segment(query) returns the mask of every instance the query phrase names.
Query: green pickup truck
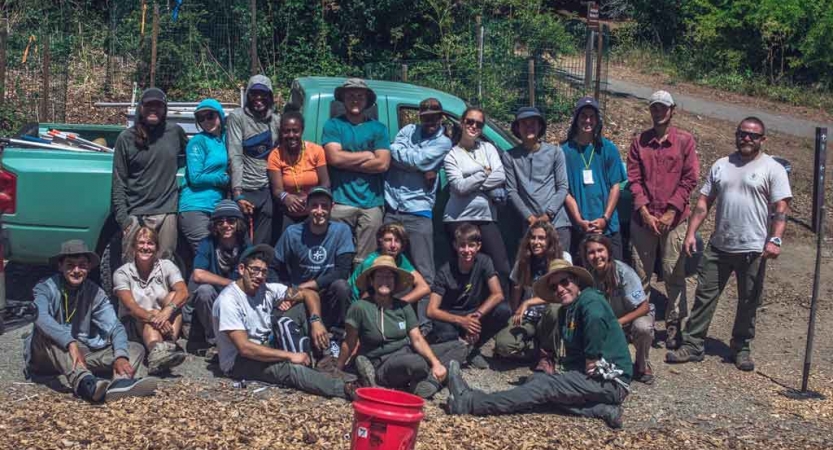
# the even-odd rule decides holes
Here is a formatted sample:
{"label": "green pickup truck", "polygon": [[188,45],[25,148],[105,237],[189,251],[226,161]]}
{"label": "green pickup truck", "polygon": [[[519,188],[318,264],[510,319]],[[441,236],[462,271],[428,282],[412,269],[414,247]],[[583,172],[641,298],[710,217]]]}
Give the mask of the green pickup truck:
{"label": "green pickup truck", "polygon": [[[0,206],[4,255],[9,261],[27,264],[44,264],[67,239],[81,239],[103,256],[101,279],[108,287],[111,273],[109,249],[118,242],[119,229],[110,210],[112,154],[91,152],[75,152],[47,149],[21,148],[11,146],[4,148],[0,157]],[[440,99],[449,122],[457,122],[467,106],[460,98],[436,90],[403,83],[369,80],[368,84],[377,94],[377,103],[367,113],[384,123],[391,131],[391,139],[402,126],[418,121],[418,103],[425,98],[434,97]],[[343,78],[307,77],[293,81],[286,108],[299,110],[304,114],[306,126],[304,140],[320,142],[325,121],[343,112],[343,105],[333,99],[333,90],[344,82]],[[94,125],[40,124],[41,131],[52,129],[73,132],[88,140],[104,137],[111,147],[124,126]],[[505,152],[516,144],[517,140],[495,123],[488,122],[484,130],[484,138]],[[519,239],[520,223],[515,214],[507,210],[501,214],[501,226],[511,256]],[[625,189],[624,201],[620,202],[621,219],[627,221],[630,209],[629,192]],[[436,220],[441,221],[443,209],[448,196],[447,189],[443,189],[438,199]],[[178,253],[179,262],[186,271],[190,258],[184,245]],[[437,259],[448,257],[447,245],[437,245]],[[438,242],[445,242],[442,233],[437,233]]]}

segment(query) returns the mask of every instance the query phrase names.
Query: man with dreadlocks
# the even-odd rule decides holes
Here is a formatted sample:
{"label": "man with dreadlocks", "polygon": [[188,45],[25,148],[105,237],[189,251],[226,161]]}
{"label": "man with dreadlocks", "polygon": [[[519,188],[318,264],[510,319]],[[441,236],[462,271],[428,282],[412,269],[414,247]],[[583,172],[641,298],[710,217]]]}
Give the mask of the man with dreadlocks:
{"label": "man with dreadlocks", "polygon": [[577,102],[567,140],[561,144],[565,157],[568,176],[569,192],[565,204],[573,223],[573,235],[571,241],[571,254],[575,254],[579,244],[587,234],[603,234],[609,237],[613,244],[613,258],[622,260],[622,244],[619,232],[619,221],[616,209],[620,193],[620,184],[626,177],[618,149],[614,143],[602,136],[603,124],[598,102],[591,97],[584,97]]}

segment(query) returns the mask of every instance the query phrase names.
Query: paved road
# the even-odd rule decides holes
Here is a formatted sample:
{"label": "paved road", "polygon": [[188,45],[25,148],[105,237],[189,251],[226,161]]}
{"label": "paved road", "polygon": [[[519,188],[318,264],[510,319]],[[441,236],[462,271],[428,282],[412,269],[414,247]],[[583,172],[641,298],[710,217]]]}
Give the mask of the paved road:
{"label": "paved road", "polygon": [[[833,124],[817,123],[789,116],[767,113],[758,109],[745,107],[738,105],[701,99],[672,92],[675,101],[684,110],[691,113],[729,121],[735,123],[749,116],[756,116],[762,119],[769,129],[796,136],[814,138],[816,126],[826,126],[828,130],[833,131]],[[611,95],[628,96],[647,100],[655,89],[630,82],[610,78],[607,90]]]}

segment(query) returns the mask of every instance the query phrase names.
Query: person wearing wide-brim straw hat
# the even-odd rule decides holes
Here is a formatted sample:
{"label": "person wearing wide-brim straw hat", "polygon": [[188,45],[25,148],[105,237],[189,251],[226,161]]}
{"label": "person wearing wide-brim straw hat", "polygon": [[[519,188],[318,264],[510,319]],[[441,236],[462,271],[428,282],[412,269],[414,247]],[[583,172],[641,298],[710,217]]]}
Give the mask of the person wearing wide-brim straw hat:
{"label": "person wearing wide-brim straw hat", "polygon": [[[450,414],[492,415],[521,412],[542,404],[553,404],[573,414],[603,419],[612,428],[622,428],[622,403],[629,392],[627,385],[631,380],[632,363],[626,338],[610,306],[602,293],[591,287],[594,279],[586,270],[573,266],[565,260],[555,260],[550,263],[548,273],[540,278],[534,285],[535,294],[559,306],[552,305],[539,323],[539,327],[556,325],[559,340],[564,349],[560,371],[530,377],[526,383],[509,391],[490,393],[472,390],[461,377],[458,361],[451,362],[449,370],[449,391],[448,410]],[[602,374],[610,373],[614,370],[621,370],[620,374],[607,380]],[[558,310],[554,321],[549,316],[554,310]]]}
{"label": "person wearing wide-brim straw hat", "polygon": [[356,279],[359,289],[369,292],[369,296],[352,304],[345,319],[346,329],[346,339],[338,360],[338,367],[343,370],[351,356],[359,350],[353,364],[363,386],[380,386],[409,391],[423,398],[430,398],[443,387],[447,372],[446,367],[451,360],[466,357],[466,347],[461,340],[430,346],[421,334],[418,321],[412,305],[395,298],[394,294],[412,286],[413,275],[397,267],[394,258],[382,254]]}

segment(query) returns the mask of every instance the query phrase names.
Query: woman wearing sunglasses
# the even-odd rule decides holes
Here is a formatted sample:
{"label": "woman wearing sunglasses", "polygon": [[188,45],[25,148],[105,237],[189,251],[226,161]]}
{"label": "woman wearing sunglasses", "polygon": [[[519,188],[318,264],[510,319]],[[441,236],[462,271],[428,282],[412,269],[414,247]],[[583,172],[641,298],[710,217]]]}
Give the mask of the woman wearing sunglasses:
{"label": "woman wearing sunglasses", "polygon": [[210,216],[218,202],[223,198],[228,189],[229,179],[227,171],[228,159],[224,136],[225,115],[222,107],[217,100],[209,98],[199,103],[194,114],[200,133],[189,139],[186,150],[185,184],[180,193],[179,208],[179,223],[182,232],[195,254],[201,240],[210,234]]}
{"label": "woman wearing sunglasses", "polygon": [[481,232],[482,251],[491,258],[505,293],[510,269],[506,249],[497,224],[497,206],[506,202],[505,177],[504,167],[498,150],[491,144],[481,139],[486,118],[483,111],[476,107],[469,107],[462,115],[461,128],[453,137],[454,146],[444,160],[444,167],[448,180],[450,195],[443,217],[450,242],[454,242],[455,229],[462,224],[468,222],[478,226]]}

